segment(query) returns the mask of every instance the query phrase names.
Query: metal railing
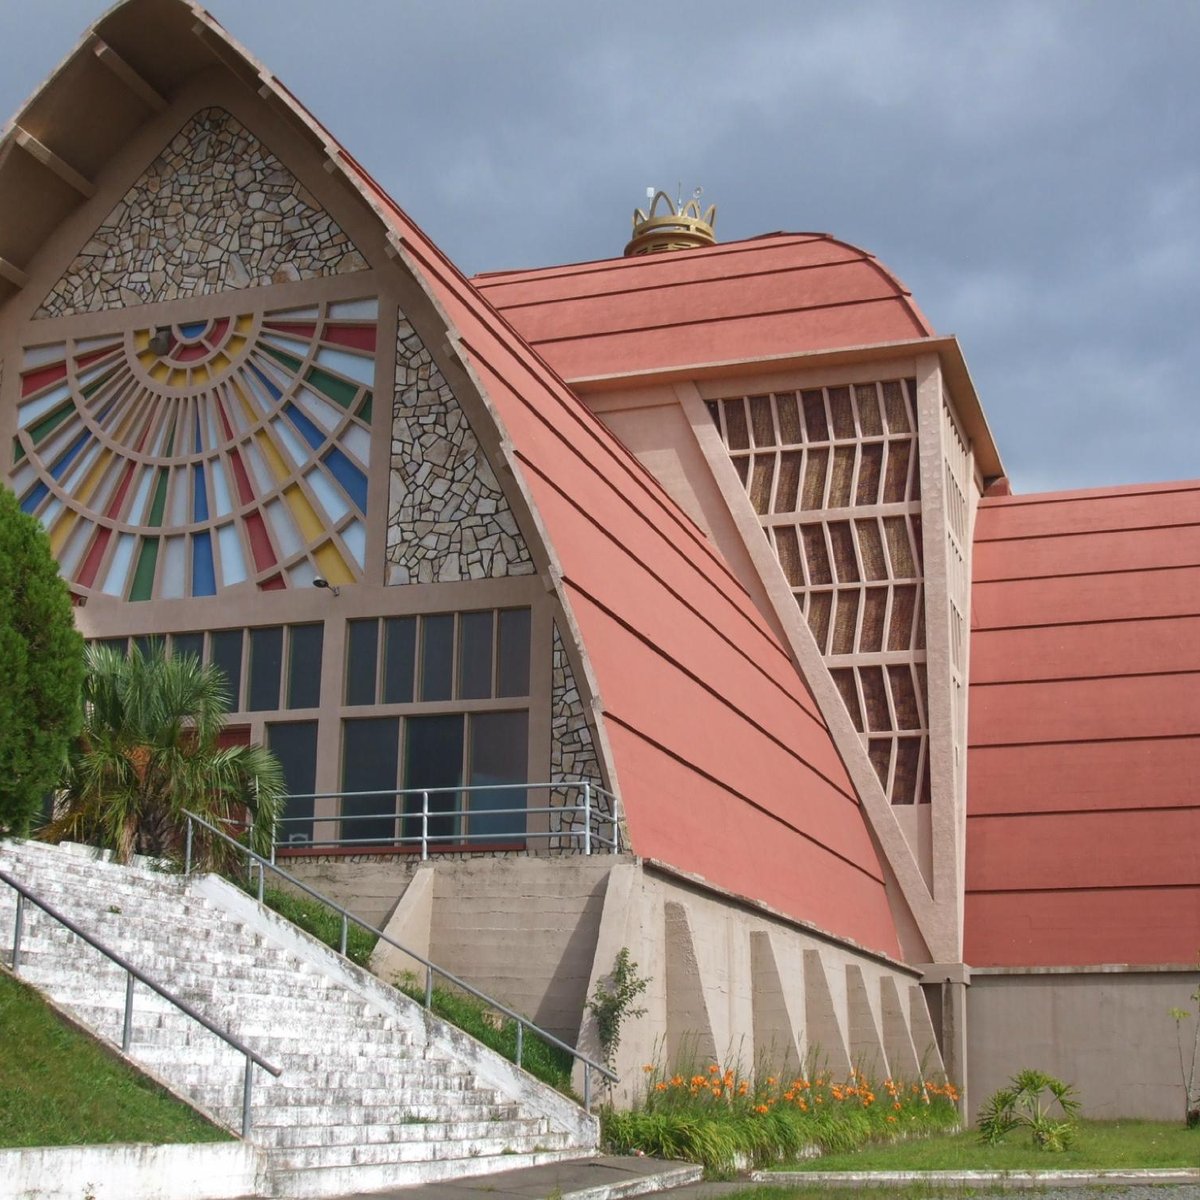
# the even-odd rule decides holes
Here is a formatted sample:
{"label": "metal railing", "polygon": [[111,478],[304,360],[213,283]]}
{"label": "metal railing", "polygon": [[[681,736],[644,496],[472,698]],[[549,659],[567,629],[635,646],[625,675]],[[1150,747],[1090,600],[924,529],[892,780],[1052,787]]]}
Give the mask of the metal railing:
{"label": "metal railing", "polygon": [[[472,848],[542,840],[566,842],[584,854],[621,852],[617,797],[591,781],[566,779],[543,783],[516,783],[344,792],[326,792],[289,795],[288,801],[339,801],[391,801],[391,810],[368,812],[285,817],[278,820],[273,843],[277,849],[366,847],[419,848],[421,860],[427,860],[432,847]],[[472,797],[502,793],[558,792],[579,791],[580,803],[502,808],[472,807]],[[392,825],[392,833],[380,832],[368,837],[318,837],[303,833],[288,833],[288,827],[344,824],[367,821]],[[527,817],[546,816],[546,824],[557,828],[529,829]],[[580,818],[577,827],[563,824],[568,815]],[[443,798],[458,797],[455,807],[443,807]],[[506,828],[504,818],[519,818],[513,821]],[[483,827],[477,832],[472,830],[472,822]],[[501,819],[499,829],[493,819]]]}
{"label": "metal railing", "polygon": [[122,1052],[128,1054],[132,1038],[134,983],[141,982],[244,1056],[242,1115],[242,1136],[247,1139],[251,1127],[252,1067],[257,1065],[275,1077],[282,1075],[282,1068],[273,1065],[235,1036],[226,1032],[186,1002],[156,982],[118,953],[110,949],[44,900],[40,899],[27,887],[5,871],[0,870],[0,879],[17,893],[11,967],[14,974],[19,974],[24,920],[24,903],[29,901],[65,928],[103,954],[126,972],[126,982],[121,1045]]}
{"label": "metal railing", "polygon": [[343,958],[346,954],[349,927],[351,923],[421,964],[425,969],[424,1008],[432,1010],[435,976],[471,995],[516,1022],[515,1065],[521,1069],[526,1029],[543,1041],[569,1054],[583,1066],[583,1107],[589,1113],[591,1106],[591,1076],[593,1071],[614,1083],[619,1080],[616,1074],[515,1011],[358,917],[342,906],[192,812],[183,810],[187,820],[184,871],[189,876],[192,870],[195,828],[200,826],[245,857],[250,878],[257,874],[257,899],[263,903],[266,871],[270,871],[284,880],[291,886],[337,913],[341,917],[339,951]]}

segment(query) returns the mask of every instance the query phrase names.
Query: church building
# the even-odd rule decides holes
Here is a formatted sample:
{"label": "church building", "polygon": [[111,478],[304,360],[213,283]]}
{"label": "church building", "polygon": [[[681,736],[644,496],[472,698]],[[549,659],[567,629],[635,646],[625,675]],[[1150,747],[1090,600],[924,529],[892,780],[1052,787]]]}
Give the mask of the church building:
{"label": "church building", "polygon": [[645,1016],[628,1024],[618,1064],[631,1094],[652,1057],[762,1058],[912,1079],[948,1076],[966,1090],[969,1112],[1018,1069],[1034,1065],[1077,1083],[1089,1116],[1180,1115],[1172,1008],[1195,988],[1200,908],[1200,482],[1014,496],[987,419],[958,340],[934,330],[902,282],[872,254],[826,233],[779,233],[719,244],[712,214],[659,195],[608,260],[465,277],[268,68],[190,0],[125,0],[94,25],[0,137],[0,470],[24,509],[44,525],[87,639],[192,654],[223,669],[233,698],[229,738],[266,743],[282,760],[292,797],[276,850],[286,867],[561,1036],[594,1040],[585,1001],[625,947],[649,981]]}

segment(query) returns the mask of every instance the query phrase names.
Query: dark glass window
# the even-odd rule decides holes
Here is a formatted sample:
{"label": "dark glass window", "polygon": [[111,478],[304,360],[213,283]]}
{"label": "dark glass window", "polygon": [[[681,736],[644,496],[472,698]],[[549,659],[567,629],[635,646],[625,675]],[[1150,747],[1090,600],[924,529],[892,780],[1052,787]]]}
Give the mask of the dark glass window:
{"label": "dark glass window", "polygon": [[498,685],[496,694],[501,697],[514,696],[525,696],[529,694],[530,648],[530,609],[513,609],[499,611]]}
{"label": "dark glass window", "polygon": [[314,708],[319,706],[323,643],[323,624],[293,626],[289,628],[289,656],[287,698],[287,708]]}
{"label": "dark glass window", "polygon": [[123,637],[100,639],[93,644],[115,650],[123,656],[127,654],[128,650],[128,639]]}
{"label": "dark glass window", "polygon": [[138,648],[143,658],[153,657],[160,647],[164,647],[165,639],[151,635],[140,635],[132,638],[132,644]]}
{"label": "dark glass window", "polygon": [[385,625],[385,636],[383,698],[383,703],[408,703],[412,701],[415,664],[416,618],[412,617],[386,618]]}
{"label": "dark glass window", "polygon": [[378,633],[378,620],[372,619],[349,622],[346,688],[346,703],[352,705],[374,704],[376,700],[376,668]]}
{"label": "dark glass window", "polygon": [[[430,818],[427,829],[431,838],[450,839],[458,835],[458,819],[447,814],[459,807],[459,794],[456,790],[462,783],[464,719],[461,715],[410,717],[406,722],[406,742],[404,783],[405,789],[427,789],[429,793],[429,812],[441,815]],[[420,837],[422,825],[420,816],[403,822],[405,837]],[[422,796],[409,795],[404,798],[404,813],[421,814]]]}
{"label": "dark glass window", "polygon": [[283,630],[281,626],[254,629],[250,630],[250,652],[248,709],[252,711],[272,710],[279,708],[283,645]]}
{"label": "dark glass window", "polygon": [[420,697],[422,701],[436,701],[450,699],[452,678],[454,618],[451,614],[424,617],[422,621],[421,680]]}
{"label": "dark glass window", "polygon": [[493,612],[462,613],[459,622],[459,651],[458,655],[459,697],[465,699],[491,698],[492,692]]}
{"label": "dark glass window", "polygon": [[283,771],[288,797],[283,815],[286,819],[278,826],[278,839],[283,845],[307,844],[312,841],[314,803],[310,796],[315,790],[316,772],[317,721],[271,724],[267,726],[267,745],[279,760]]}
{"label": "dark glass window", "polygon": [[215,631],[210,636],[210,661],[225,674],[231,701],[231,710],[236,711],[241,710],[241,674],[243,630],[238,629]]}
{"label": "dark glass window", "polygon": [[171,652],[173,657],[180,658],[191,656],[202,662],[204,655],[204,635],[200,633],[173,634]]}
{"label": "dark glass window", "polygon": [[526,821],[525,813],[500,811],[526,808],[526,789],[491,787],[495,785],[524,783],[527,779],[528,713],[522,711],[476,714],[470,716],[470,785],[486,789],[469,793],[471,837],[485,835],[490,839],[510,842],[523,839]]}
{"label": "dark glass window", "polygon": [[399,720],[393,717],[350,720],[344,723],[342,786],[345,793],[371,793],[373,789],[379,789],[377,794],[343,796],[341,808],[343,815],[351,817],[378,817],[341,822],[341,838],[350,840],[391,841],[395,835],[396,785],[399,743]]}

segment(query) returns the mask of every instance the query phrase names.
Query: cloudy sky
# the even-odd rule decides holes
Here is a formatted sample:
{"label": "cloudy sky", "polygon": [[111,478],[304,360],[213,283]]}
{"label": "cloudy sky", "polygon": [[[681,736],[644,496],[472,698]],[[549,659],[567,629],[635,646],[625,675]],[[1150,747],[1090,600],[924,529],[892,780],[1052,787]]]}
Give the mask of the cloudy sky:
{"label": "cloudy sky", "polygon": [[[467,273],[619,255],[647,185],[697,187],[719,207],[717,235],[726,241],[779,229],[828,231],[873,251],[906,282],[939,332],[958,334],[1014,484],[1021,491],[1195,477],[1200,471],[1200,8],[1196,0],[924,1],[692,0],[676,5],[600,0],[211,0],[210,11],[293,89]],[[104,7],[102,0],[0,0],[0,120],[14,111]]]}

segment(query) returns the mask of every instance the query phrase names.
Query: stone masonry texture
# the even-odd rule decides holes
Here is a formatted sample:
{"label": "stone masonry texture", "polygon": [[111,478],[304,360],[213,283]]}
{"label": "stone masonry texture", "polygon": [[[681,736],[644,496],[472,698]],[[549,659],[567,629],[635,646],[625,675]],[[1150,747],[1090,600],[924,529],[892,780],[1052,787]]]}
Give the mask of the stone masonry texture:
{"label": "stone masonry texture", "polygon": [[228,112],[214,106],[195,114],[108,215],[40,306],[36,317],[57,317],[361,271],[368,265],[344,232],[282,163]]}

